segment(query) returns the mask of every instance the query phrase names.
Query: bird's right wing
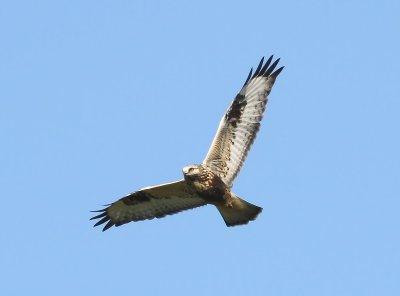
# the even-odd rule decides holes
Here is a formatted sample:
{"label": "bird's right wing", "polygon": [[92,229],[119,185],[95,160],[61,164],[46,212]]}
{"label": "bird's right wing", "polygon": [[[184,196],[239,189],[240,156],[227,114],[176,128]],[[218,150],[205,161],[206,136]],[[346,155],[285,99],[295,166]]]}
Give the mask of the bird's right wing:
{"label": "bird's right wing", "polygon": [[104,231],[113,226],[118,226],[133,221],[137,221],[156,218],[160,218],[186,210],[205,205],[207,203],[192,191],[184,180],[173,182],[145,188],[130,194],[111,204],[107,208],[94,212],[102,212],[98,215],[90,219],[101,219],[93,226],[97,226],[107,222],[102,231]]}
{"label": "bird's right wing", "polygon": [[251,69],[244,85],[233,101],[231,105],[221,121],[216,135],[205,159],[202,163],[208,167],[221,178],[224,183],[230,187],[242,166],[259,129],[260,125],[268,99],[268,96],[277,77],[284,67],[281,67],[276,70],[275,69],[278,64],[279,59],[272,63],[273,55],[264,64],[264,57],[260,62],[254,74]]}

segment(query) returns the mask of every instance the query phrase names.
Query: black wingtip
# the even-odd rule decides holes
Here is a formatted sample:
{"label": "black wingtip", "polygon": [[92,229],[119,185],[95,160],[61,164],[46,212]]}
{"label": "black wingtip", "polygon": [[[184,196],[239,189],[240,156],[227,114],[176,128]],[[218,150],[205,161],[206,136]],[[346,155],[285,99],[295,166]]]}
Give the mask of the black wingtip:
{"label": "black wingtip", "polygon": [[255,73],[254,71],[254,76],[257,76],[259,74],[264,62],[264,57],[262,57],[257,68],[256,69]]}
{"label": "black wingtip", "polygon": [[92,212],[101,213],[89,219],[92,220],[98,219],[100,220],[96,222],[93,227],[96,227],[103,224],[107,222],[108,223],[104,226],[103,231],[104,231],[116,224],[111,220],[111,219],[109,215],[108,216],[107,208],[105,208],[105,209],[93,211],[90,212]]}
{"label": "black wingtip", "polygon": [[276,78],[284,68],[284,66],[283,66],[279,68],[273,72],[270,76],[274,78]]}
{"label": "black wingtip", "polygon": [[278,64],[280,60],[280,58],[278,58],[267,70],[264,75],[265,76],[269,76],[271,74]]}
{"label": "black wingtip", "polygon": [[94,227],[98,226],[110,220],[111,219],[107,216],[104,217],[95,224],[94,223]]}
{"label": "black wingtip", "polygon": [[244,87],[248,82],[251,78],[252,76],[253,68],[251,68],[249,73],[247,77],[243,86]]}
{"label": "black wingtip", "polygon": [[89,212],[95,212],[93,213],[98,212],[105,212],[106,210],[107,209],[103,209],[99,210],[93,210]]}
{"label": "black wingtip", "polygon": [[110,220],[109,222],[108,220],[108,222],[104,227],[102,230],[103,232],[107,230],[115,224],[115,223]]}
{"label": "black wingtip", "polygon": [[104,212],[100,214],[91,218],[90,219],[90,220],[99,219],[104,217],[107,216],[107,212]]}
{"label": "black wingtip", "polygon": [[285,67],[281,67],[274,72],[274,70],[278,64],[280,60],[280,57],[271,64],[272,61],[274,57],[272,54],[264,64],[264,57],[261,58],[261,60],[253,74],[253,69],[252,67],[243,86],[244,87],[248,84],[251,79],[261,76],[266,77],[271,76],[275,78],[276,78],[283,69]]}
{"label": "black wingtip", "polygon": [[274,56],[275,55],[271,55],[261,70],[260,75],[265,75],[265,73],[270,65]]}

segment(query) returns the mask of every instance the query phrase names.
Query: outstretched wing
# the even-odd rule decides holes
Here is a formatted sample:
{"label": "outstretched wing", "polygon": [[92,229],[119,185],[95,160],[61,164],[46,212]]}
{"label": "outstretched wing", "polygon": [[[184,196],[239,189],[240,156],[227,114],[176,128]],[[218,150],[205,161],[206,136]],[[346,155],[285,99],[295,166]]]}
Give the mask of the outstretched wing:
{"label": "outstretched wing", "polygon": [[258,132],[265,108],[268,100],[268,96],[271,90],[276,78],[284,67],[281,67],[273,72],[279,62],[279,58],[271,64],[273,57],[272,55],[264,65],[264,58],[262,58],[254,74],[252,74],[252,68],[242,88],[223,117],[221,121],[216,135],[205,159],[202,163],[207,166],[221,178],[227,186],[231,186],[233,181],[237,175]]}
{"label": "outstretched wing", "polygon": [[90,219],[101,219],[93,226],[97,226],[107,222],[102,231],[104,231],[113,226],[118,226],[133,221],[137,221],[156,218],[160,218],[186,210],[205,205],[207,203],[190,190],[187,184],[184,180],[163,184],[156,186],[144,188],[128,195],[113,203],[106,208],[95,212],[100,212],[102,213]]}

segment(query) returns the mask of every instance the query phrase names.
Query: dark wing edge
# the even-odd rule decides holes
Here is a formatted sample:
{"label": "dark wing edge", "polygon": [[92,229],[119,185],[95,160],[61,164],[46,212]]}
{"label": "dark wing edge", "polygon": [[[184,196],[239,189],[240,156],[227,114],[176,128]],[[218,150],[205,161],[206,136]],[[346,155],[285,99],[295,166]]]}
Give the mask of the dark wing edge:
{"label": "dark wing edge", "polygon": [[117,227],[130,222],[135,221],[148,220],[156,218],[160,218],[180,212],[202,206],[206,204],[206,202],[188,189],[185,181],[180,181],[163,184],[157,186],[145,188],[130,194],[107,206],[106,208],[91,212],[96,212],[101,213],[89,219],[92,220],[99,219],[94,225],[94,227],[104,224],[103,232],[113,226]]}
{"label": "dark wing edge", "polygon": [[264,61],[265,57],[262,57],[256,70],[253,75],[253,69],[252,67],[244,83],[242,89],[248,85],[251,79],[253,79],[257,77],[262,76],[267,78],[269,76],[275,79],[284,68],[284,66],[283,66],[279,68],[274,72],[273,72],[280,60],[280,58],[279,58],[271,65],[274,56],[272,54],[265,63],[264,65]]}

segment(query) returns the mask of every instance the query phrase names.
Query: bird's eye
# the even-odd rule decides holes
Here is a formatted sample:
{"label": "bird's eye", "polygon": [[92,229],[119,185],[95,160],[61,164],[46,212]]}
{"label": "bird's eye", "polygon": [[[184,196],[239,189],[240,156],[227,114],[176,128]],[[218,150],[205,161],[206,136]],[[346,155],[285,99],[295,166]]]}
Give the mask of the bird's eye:
{"label": "bird's eye", "polygon": [[189,168],[188,172],[190,173],[193,172],[194,168]]}

